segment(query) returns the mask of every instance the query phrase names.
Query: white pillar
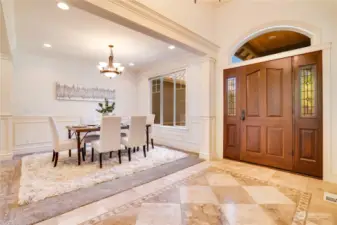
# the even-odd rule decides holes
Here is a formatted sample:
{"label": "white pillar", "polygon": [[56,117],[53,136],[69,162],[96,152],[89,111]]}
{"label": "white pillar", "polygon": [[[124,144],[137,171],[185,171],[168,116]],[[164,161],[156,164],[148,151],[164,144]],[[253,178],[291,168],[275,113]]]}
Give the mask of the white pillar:
{"label": "white pillar", "polygon": [[216,137],[215,130],[215,63],[216,63],[215,59],[206,56],[202,63],[201,71],[201,87],[199,93],[198,93],[200,101],[201,101],[200,116],[202,126],[201,133],[202,131],[201,137],[199,157],[203,159],[210,160],[214,158],[215,154],[215,135]]}
{"label": "white pillar", "polygon": [[13,155],[12,144],[12,125],[11,104],[11,86],[13,69],[12,68],[12,61],[8,55],[1,54],[0,73],[0,160],[6,160],[11,159]]}

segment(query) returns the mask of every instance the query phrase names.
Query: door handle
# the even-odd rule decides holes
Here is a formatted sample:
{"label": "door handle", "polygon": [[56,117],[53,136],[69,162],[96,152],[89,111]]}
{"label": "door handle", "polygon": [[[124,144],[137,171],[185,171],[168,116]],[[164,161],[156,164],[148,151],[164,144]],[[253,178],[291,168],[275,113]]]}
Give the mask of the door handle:
{"label": "door handle", "polygon": [[241,113],[241,120],[244,121],[245,119],[245,110],[242,110]]}

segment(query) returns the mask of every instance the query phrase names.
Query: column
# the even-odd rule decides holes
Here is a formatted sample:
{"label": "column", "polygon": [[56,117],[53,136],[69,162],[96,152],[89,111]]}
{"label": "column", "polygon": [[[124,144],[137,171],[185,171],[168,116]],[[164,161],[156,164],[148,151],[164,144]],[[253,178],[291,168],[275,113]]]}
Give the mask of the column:
{"label": "column", "polygon": [[216,62],[214,58],[209,57],[205,57],[202,62],[200,74],[201,78],[201,86],[199,94],[202,107],[200,108],[201,132],[201,136],[199,157],[203,159],[208,160],[214,159],[215,155],[215,135],[216,137],[215,130],[215,93],[216,89],[215,88],[215,66]]}

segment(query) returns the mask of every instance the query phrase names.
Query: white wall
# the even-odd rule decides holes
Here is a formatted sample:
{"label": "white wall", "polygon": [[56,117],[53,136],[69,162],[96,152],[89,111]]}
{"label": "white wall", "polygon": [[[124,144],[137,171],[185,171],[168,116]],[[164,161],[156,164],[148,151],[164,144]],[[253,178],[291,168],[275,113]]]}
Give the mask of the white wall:
{"label": "white wall", "polygon": [[140,114],[146,114],[150,113],[150,89],[149,78],[173,72],[186,67],[186,102],[186,114],[187,124],[186,128],[177,128],[155,125],[154,130],[154,141],[157,143],[163,144],[188,151],[199,153],[200,149],[201,127],[200,109],[202,106],[198,98],[198,92],[201,87],[201,76],[200,78],[201,64],[200,59],[184,58],[186,59],[169,62],[164,62],[155,66],[147,71],[139,74],[138,95],[138,108]]}
{"label": "white wall", "polygon": [[165,16],[187,28],[196,33],[211,41],[215,41],[214,39],[215,25],[215,21],[214,6],[220,5],[215,2],[215,4],[206,4],[199,0],[199,1],[196,5],[193,0],[137,0],[141,3]]}
{"label": "white wall", "polygon": [[[312,0],[304,1],[263,1],[259,2],[255,1],[237,0],[231,2],[216,10],[216,22],[217,26],[216,31],[216,39],[221,48],[218,56],[218,60],[216,80],[216,86],[217,92],[216,96],[217,108],[217,152],[218,158],[222,158],[223,150],[223,82],[222,70],[229,64],[230,56],[238,43],[247,36],[261,29],[277,25],[288,25],[303,28],[311,32],[314,38],[314,44],[332,43],[331,56],[331,88],[332,92],[330,96],[322,96],[327,100],[324,102],[330,102],[331,118],[332,129],[331,132],[332,137],[337,136],[337,106],[336,102],[337,90],[334,86],[337,86],[337,63],[336,65],[337,57],[337,3],[329,0],[316,1]],[[331,145],[331,149],[324,147],[324,152],[328,151],[333,159],[328,159],[331,163],[337,161],[337,140],[333,139]],[[329,179],[331,181],[337,182],[337,165],[333,163],[326,169],[325,174],[330,174]]]}
{"label": "white wall", "polygon": [[12,94],[13,136],[14,153],[25,153],[33,151],[42,151],[50,149],[50,134],[46,116],[55,116],[60,128],[63,138],[67,138],[67,133],[64,126],[68,124],[76,124],[80,123],[82,119],[86,121],[92,121],[100,117],[96,110],[98,102],[74,101],[62,101],[56,100],[55,89],[55,83],[59,82],[63,84],[73,85],[74,84],[86,87],[91,87],[110,88],[116,90],[116,99],[115,114],[123,116],[128,116],[137,112],[137,83],[134,75],[126,72],[121,76],[110,80],[99,74],[94,62],[81,59],[67,58],[60,56],[42,56],[16,51],[14,54],[14,69]]}

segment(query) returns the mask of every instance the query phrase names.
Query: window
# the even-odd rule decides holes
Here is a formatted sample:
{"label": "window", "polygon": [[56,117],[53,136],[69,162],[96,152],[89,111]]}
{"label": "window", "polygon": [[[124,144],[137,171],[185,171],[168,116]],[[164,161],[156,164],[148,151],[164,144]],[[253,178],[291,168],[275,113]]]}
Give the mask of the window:
{"label": "window", "polygon": [[227,79],[227,102],[228,116],[236,116],[236,78],[234,77]]}
{"label": "window", "polygon": [[304,117],[314,117],[316,114],[316,68],[315,64],[310,66],[301,67],[299,77],[300,75],[300,89],[301,109],[301,116]]}
{"label": "window", "polygon": [[155,124],[159,124],[167,126],[186,126],[186,91],[185,70],[181,70],[167,75],[158,77],[150,80],[151,90],[152,90],[151,97],[151,109],[152,113],[156,115],[155,118]]}

